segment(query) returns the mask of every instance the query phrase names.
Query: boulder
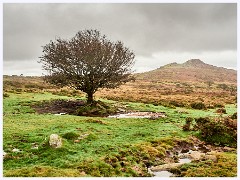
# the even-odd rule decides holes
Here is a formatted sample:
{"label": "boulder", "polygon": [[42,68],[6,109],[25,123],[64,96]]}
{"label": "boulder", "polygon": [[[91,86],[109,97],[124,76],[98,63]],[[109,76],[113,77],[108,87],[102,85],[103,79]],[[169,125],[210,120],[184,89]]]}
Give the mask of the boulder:
{"label": "boulder", "polygon": [[170,164],[165,164],[157,166],[151,167],[150,170],[153,171],[163,171],[173,169],[171,168],[176,168],[184,164],[185,163],[168,163]]}
{"label": "boulder", "polygon": [[51,134],[50,137],[49,141],[49,145],[53,148],[58,148],[62,147],[62,138],[56,134]]}
{"label": "boulder", "polygon": [[210,160],[214,162],[215,164],[218,160],[216,156],[216,155],[206,155],[202,157],[201,160]]}
{"label": "boulder", "polygon": [[216,152],[217,151],[208,152],[207,154],[197,151],[192,151],[191,153],[186,155],[187,157],[193,160],[202,160],[200,161],[205,160],[210,160],[214,162],[217,162],[218,160],[215,154]]}
{"label": "boulder", "polygon": [[189,158],[195,160],[200,160],[202,156],[206,155],[204,154],[206,153],[202,153],[198,151],[192,151],[191,154],[188,155]]}

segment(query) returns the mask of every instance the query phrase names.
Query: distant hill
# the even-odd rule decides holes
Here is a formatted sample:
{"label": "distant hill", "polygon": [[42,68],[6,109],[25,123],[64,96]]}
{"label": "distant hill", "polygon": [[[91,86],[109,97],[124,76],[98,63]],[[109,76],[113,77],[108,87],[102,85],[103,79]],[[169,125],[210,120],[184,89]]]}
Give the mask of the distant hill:
{"label": "distant hill", "polygon": [[207,64],[202,61],[198,59],[191,59],[182,64],[175,63],[171,63],[154,70],[147,72],[135,74],[135,76],[137,80],[153,81],[161,81],[182,82],[189,82],[187,81],[196,82],[204,82],[211,81],[221,83],[237,83],[237,71],[235,70],[225,68],[221,67],[217,67],[212,65]]}

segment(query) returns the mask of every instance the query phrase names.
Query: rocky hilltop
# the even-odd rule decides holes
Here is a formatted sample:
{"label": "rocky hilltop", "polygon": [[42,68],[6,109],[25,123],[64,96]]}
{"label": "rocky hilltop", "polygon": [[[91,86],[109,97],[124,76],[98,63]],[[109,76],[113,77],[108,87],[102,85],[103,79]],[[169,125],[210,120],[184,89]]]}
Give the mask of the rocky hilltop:
{"label": "rocky hilltop", "polygon": [[147,72],[141,73],[135,75],[136,79],[141,80],[150,81],[148,80],[155,81],[160,81],[181,82],[189,82],[187,81],[196,82],[204,82],[209,81],[223,83],[229,83],[233,84],[237,83],[237,71],[235,70],[219,67],[204,63],[202,60],[198,59],[191,59],[181,64],[176,63],[176,62],[168,64],[159,68],[158,69]]}

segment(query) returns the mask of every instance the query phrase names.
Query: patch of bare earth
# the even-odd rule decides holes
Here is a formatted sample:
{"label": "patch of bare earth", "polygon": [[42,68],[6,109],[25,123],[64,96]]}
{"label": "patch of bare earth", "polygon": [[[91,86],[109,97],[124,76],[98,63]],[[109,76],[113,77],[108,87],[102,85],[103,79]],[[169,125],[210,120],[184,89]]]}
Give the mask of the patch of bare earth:
{"label": "patch of bare earth", "polygon": [[45,114],[49,113],[54,114],[58,114],[62,113],[69,114],[75,114],[77,109],[80,107],[85,105],[85,102],[81,100],[55,100],[51,101],[44,101],[38,104],[33,105],[32,108],[35,109],[36,112],[40,114]]}

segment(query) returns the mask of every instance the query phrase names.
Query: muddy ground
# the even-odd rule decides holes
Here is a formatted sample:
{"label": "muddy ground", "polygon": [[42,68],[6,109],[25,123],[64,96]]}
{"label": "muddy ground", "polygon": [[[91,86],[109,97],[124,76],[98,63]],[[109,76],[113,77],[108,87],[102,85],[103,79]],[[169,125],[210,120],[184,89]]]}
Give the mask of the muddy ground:
{"label": "muddy ground", "polygon": [[86,104],[84,101],[80,100],[55,100],[51,101],[44,101],[40,103],[36,104],[32,106],[31,106],[37,113],[42,114],[49,114],[47,113],[54,114],[58,114],[63,113],[68,114],[75,115],[78,108],[82,107]]}

